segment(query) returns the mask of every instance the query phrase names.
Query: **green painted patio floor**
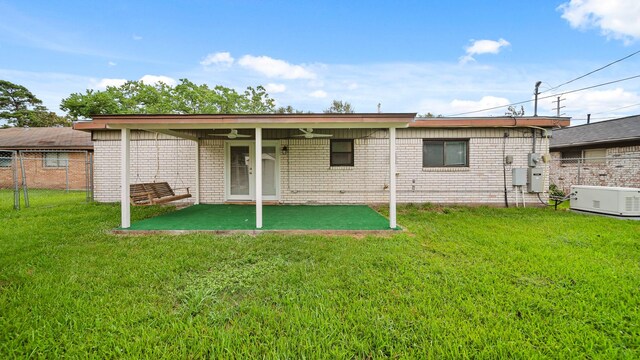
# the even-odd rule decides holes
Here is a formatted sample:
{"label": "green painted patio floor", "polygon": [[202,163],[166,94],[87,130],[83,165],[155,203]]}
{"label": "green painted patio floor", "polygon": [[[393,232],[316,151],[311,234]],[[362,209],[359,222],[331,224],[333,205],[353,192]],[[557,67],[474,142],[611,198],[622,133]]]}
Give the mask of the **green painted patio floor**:
{"label": "green painted patio floor", "polygon": [[[366,205],[277,205],[277,206],[263,206],[263,230],[389,230],[389,220]],[[131,226],[128,230],[255,230],[255,206],[247,205],[209,205],[199,204],[155,217],[135,222]]]}

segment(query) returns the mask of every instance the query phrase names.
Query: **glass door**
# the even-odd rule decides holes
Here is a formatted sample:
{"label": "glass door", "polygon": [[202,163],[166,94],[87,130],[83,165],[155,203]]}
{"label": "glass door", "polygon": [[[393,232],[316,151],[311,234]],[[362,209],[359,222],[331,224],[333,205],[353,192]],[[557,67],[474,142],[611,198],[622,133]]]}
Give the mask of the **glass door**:
{"label": "glass door", "polygon": [[239,145],[231,144],[229,147],[229,154],[228,158],[229,164],[228,169],[229,173],[228,198],[235,200],[252,200],[252,183],[253,167],[252,162],[253,146],[249,145]]}
{"label": "glass door", "polygon": [[[228,200],[255,201],[255,142],[251,141],[229,141],[226,147],[226,164],[225,168],[226,176],[226,197]],[[262,189],[263,199],[268,200],[278,200],[279,196],[279,147],[276,141],[265,141],[262,151]]]}

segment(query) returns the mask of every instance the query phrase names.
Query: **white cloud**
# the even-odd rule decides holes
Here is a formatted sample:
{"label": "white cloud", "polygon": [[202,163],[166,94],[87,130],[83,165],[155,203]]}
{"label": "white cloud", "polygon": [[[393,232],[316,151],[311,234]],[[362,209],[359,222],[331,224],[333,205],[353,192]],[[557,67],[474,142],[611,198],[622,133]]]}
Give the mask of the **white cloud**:
{"label": "white cloud", "polygon": [[325,91],[321,90],[317,90],[310,93],[309,96],[315,98],[326,98],[328,94]]}
{"label": "white cloud", "polygon": [[133,34],[132,37],[133,40],[138,41],[142,40],[143,38],[143,37],[139,35]]}
{"label": "white cloud", "polygon": [[215,53],[208,54],[200,63],[200,64],[204,66],[217,65],[230,66],[234,63],[234,59],[229,52],[219,52]]}
{"label": "white cloud", "polygon": [[354,83],[351,83],[347,85],[347,89],[351,90],[355,90],[359,87],[358,83],[352,82]]}
{"label": "white cloud", "polygon": [[467,54],[459,58],[460,63],[464,64],[471,61],[475,61],[474,55],[485,54],[495,54],[499,53],[502,48],[510,45],[510,43],[504,39],[500,38],[500,39],[496,41],[492,40],[473,40],[472,44],[465,48]]}
{"label": "white cloud", "polygon": [[[480,100],[476,101],[472,100],[463,100],[455,99],[449,103],[454,112],[460,113],[496,107],[501,106],[505,106],[510,103],[509,99],[501,97],[489,96],[483,96]],[[505,109],[498,109],[491,111],[492,114],[497,115],[504,115]],[[487,112],[475,114],[481,116],[487,116]],[[470,116],[474,116],[471,113]]]}
{"label": "white cloud", "polygon": [[[640,94],[619,87],[614,89],[600,90],[589,90],[565,95],[561,105],[566,106],[563,110],[572,114],[577,117],[585,117],[589,113],[596,114],[600,117],[607,116],[612,116],[617,112],[612,110],[640,103]],[[624,113],[635,109],[620,109]]]}
{"label": "white cloud", "polygon": [[616,39],[621,39],[627,43],[634,39],[640,38],[640,0],[571,0],[570,2],[564,3],[557,8],[562,12],[562,18],[568,21],[572,27],[581,29],[594,28],[599,28],[605,36]]}
{"label": "white cloud", "polygon": [[150,84],[155,84],[161,82],[167,85],[171,86],[175,86],[178,82],[173,78],[161,75],[145,75],[140,78],[140,79],[143,83]]}
{"label": "white cloud", "polygon": [[117,63],[112,61],[110,61],[106,64],[111,67],[118,65],[117,64]]}
{"label": "white cloud", "polygon": [[274,83],[269,83],[265,85],[265,90],[266,88],[267,92],[271,94],[276,93],[281,93],[286,91],[286,85],[282,84]]}
{"label": "white cloud", "polygon": [[285,61],[265,56],[259,56],[245,55],[237,62],[242,66],[258,72],[270,78],[295,79],[314,79],[316,74],[300,65],[292,65]]}
{"label": "white cloud", "polygon": [[108,78],[104,78],[95,83],[92,87],[96,89],[105,89],[108,87],[118,87],[122,85],[127,81],[126,79]]}

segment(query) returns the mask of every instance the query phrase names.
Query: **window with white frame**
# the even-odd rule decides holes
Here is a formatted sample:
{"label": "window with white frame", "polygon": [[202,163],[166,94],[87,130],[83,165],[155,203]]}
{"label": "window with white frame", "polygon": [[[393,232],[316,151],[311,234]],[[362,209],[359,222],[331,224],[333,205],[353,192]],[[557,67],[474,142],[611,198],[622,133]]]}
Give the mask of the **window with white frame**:
{"label": "window with white frame", "polygon": [[12,152],[4,151],[0,151],[0,167],[11,167],[12,163]]}
{"label": "window with white frame", "polygon": [[441,140],[423,139],[423,167],[427,168],[434,167],[469,167],[469,154],[468,149],[469,139],[463,139]]}
{"label": "window with white frame", "polygon": [[44,154],[44,167],[50,168],[57,167],[66,167],[68,163],[68,153],[62,152],[49,152]]}

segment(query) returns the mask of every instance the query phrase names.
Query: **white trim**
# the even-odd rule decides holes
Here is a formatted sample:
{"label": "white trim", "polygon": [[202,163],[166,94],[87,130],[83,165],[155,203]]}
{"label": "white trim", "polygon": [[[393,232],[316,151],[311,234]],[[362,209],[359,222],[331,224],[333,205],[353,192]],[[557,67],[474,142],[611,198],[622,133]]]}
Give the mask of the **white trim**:
{"label": "white trim", "polygon": [[[254,140],[225,140],[224,159],[224,201],[256,201],[255,192],[256,182],[255,184],[256,149]],[[249,153],[253,155],[251,157],[250,174],[250,192],[248,196],[230,195],[230,146],[249,146]],[[276,201],[280,200],[281,196],[281,166],[280,141],[276,140],[262,140],[262,147],[269,146],[275,147],[276,163],[275,176],[274,180],[276,188],[276,195],[263,195],[263,200]]]}
{"label": "white trim", "polygon": [[390,228],[395,229],[397,225],[396,220],[396,146],[395,142],[396,138],[396,128],[389,128],[389,195],[389,212]]}
{"label": "white trim", "polygon": [[256,128],[255,131],[255,190],[256,199],[255,201],[256,207],[256,228],[261,229],[263,225],[262,222],[263,218],[262,217],[262,168],[262,128]]}
{"label": "white trim", "polygon": [[195,165],[195,200],[194,204],[200,204],[200,144],[199,140],[195,140],[194,152],[195,162],[194,167]]}
{"label": "white trim", "polygon": [[[253,172],[255,161],[253,153],[255,152],[255,142],[252,140],[227,140],[225,143],[224,174],[225,180],[224,189],[225,187],[225,201],[231,200],[232,201],[238,200],[239,201],[250,201],[254,199],[254,188],[255,188]],[[230,150],[231,146],[249,146],[249,155],[251,159],[249,166],[249,194],[245,195],[231,195],[230,190],[231,179],[230,162]]]}
{"label": "white trim", "polygon": [[131,135],[129,129],[122,129],[121,132],[121,202],[121,227],[125,229],[130,227],[130,141]]}

